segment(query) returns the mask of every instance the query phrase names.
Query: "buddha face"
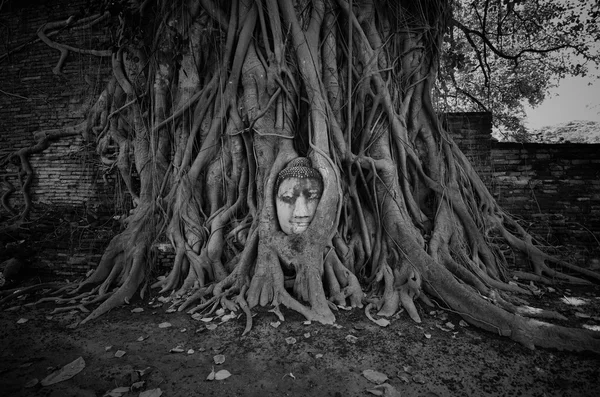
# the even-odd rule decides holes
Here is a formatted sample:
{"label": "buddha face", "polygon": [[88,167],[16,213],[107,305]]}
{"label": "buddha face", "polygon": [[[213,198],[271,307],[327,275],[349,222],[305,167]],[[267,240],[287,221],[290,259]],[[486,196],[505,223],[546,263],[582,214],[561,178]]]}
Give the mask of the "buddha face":
{"label": "buddha face", "polygon": [[278,220],[282,231],[287,234],[299,234],[305,231],[308,227],[314,216],[316,209],[321,197],[323,188],[320,180],[313,178],[303,178],[291,177],[285,179],[281,182],[277,191],[276,200],[276,207]]}

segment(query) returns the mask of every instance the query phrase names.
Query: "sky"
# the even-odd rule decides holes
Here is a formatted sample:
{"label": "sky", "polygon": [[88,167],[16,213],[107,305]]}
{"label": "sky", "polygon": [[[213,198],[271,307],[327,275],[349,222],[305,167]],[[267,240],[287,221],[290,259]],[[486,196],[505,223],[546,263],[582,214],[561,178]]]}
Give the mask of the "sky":
{"label": "sky", "polygon": [[564,123],[575,120],[594,121],[600,122],[600,81],[596,81],[592,86],[588,85],[589,80],[584,78],[568,77],[563,80],[557,88],[553,89],[542,104],[534,109],[526,106],[526,113],[527,115],[526,126],[532,129]]}

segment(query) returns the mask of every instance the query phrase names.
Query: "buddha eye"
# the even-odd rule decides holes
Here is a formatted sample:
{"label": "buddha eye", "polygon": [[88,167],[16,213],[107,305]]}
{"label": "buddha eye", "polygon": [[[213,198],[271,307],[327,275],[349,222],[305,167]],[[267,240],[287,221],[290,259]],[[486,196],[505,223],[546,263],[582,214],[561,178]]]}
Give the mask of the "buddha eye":
{"label": "buddha eye", "polygon": [[308,197],[308,199],[313,200],[320,199],[321,195],[318,191],[310,191]]}
{"label": "buddha eye", "polygon": [[279,197],[282,201],[286,203],[291,204],[294,202],[294,196],[284,195],[283,195]]}

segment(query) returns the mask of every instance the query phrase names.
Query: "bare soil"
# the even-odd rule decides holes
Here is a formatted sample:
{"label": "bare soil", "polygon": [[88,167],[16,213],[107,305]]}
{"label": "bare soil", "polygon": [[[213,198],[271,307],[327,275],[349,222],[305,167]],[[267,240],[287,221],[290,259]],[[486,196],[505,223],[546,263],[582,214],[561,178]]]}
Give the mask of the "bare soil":
{"label": "bare soil", "polygon": [[[51,315],[51,307],[0,312],[0,395],[5,396],[102,396],[115,388],[143,381],[142,388],[122,395],[139,396],[141,391],[160,388],[163,396],[365,396],[375,386],[361,374],[370,369],[386,374],[399,396],[598,396],[600,383],[600,357],[592,354],[528,349],[507,339],[460,324],[460,318],[452,313],[418,306],[423,322],[416,325],[404,312],[393,318],[390,326],[383,328],[369,321],[362,310],[342,311],[337,312],[338,327],[306,323],[299,315],[284,310],[286,321],[275,328],[277,317],[265,309],[258,310],[251,333],[241,337],[245,324],[244,315],[222,323],[217,319],[210,323],[199,321],[184,313],[166,313],[164,308],[139,300],[113,311],[93,322],[74,328],[69,327],[85,316],[80,311]],[[535,307],[554,307],[569,319],[565,324],[576,326],[600,324],[600,288],[594,287],[565,289],[557,286],[554,291],[529,301]],[[79,357],[85,359],[86,367],[71,379],[47,386],[24,387],[34,379],[41,379]],[[228,379],[207,381],[213,367],[215,371],[226,369],[232,374]],[[588,304],[576,307],[562,301],[565,296],[583,298]],[[219,354],[225,355],[225,363],[216,365],[213,357]],[[124,357],[114,357],[118,350],[125,351]],[[219,325],[212,331],[205,327],[212,323]],[[160,328],[162,322],[169,322],[172,327]],[[143,308],[144,312],[134,313],[133,308]],[[179,346],[183,352],[169,352]],[[142,377],[138,371],[150,368]]]}

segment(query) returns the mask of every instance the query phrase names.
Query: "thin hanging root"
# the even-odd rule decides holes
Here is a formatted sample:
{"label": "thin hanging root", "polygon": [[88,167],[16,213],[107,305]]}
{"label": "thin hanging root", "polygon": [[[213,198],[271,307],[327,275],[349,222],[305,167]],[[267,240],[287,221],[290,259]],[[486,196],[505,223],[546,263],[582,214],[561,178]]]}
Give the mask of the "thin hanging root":
{"label": "thin hanging root", "polygon": [[238,307],[236,303],[228,299],[224,296],[220,299],[220,303],[219,301],[221,307],[230,311],[235,312],[238,310]]}
{"label": "thin hanging root", "polygon": [[411,269],[408,275],[406,282],[401,285],[399,289],[399,293],[400,301],[413,321],[420,324],[421,320],[416,308],[414,304],[414,300],[420,296],[421,292],[421,277],[419,273],[415,270]]}
{"label": "thin hanging root", "polygon": [[[292,297],[288,292],[283,289],[278,292],[280,302],[290,309],[296,311],[304,316],[307,320],[312,321],[316,321],[326,325],[330,325],[335,323],[335,316],[329,311],[330,315],[325,315],[318,313],[314,310],[305,306]],[[272,301],[275,305],[276,300]]]}
{"label": "thin hanging root", "polygon": [[[133,258],[133,263],[127,277],[122,285],[107,299],[80,323],[80,326],[94,319],[116,307],[124,303],[127,304],[138,288],[144,280],[145,248],[144,246],[137,246],[132,254]],[[100,297],[107,295],[101,293]]]}
{"label": "thin hanging root", "polygon": [[[330,263],[334,276],[343,288],[341,292],[342,293],[344,301],[349,298],[351,307],[363,308],[363,304],[364,294],[356,275],[346,268],[339,259],[338,255],[334,253],[332,254]],[[326,270],[329,261],[325,262]]]}
{"label": "thin hanging root", "polygon": [[403,306],[407,311],[412,320],[417,323],[421,323],[421,320],[412,298],[407,291],[400,289],[400,300]]}
{"label": "thin hanging root", "polygon": [[198,305],[187,312],[189,314],[193,314],[204,309],[210,305],[213,304],[217,304],[218,302],[219,297],[217,296],[213,296],[207,301]]}
{"label": "thin hanging root", "polygon": [[33,302],[31,302],[23,305],[23,307],[31,307],[47,302],[51,302],[56,304],[60,304],[73,301],[77,299],[73,298],[74,299],[69,298],[47,297],[46,297],[45,297]]}
{"label": "thin hanging root", "polygon": [[184,311],[188,308],[195,302],[201,299],[208,294],[212,293],[214,288],[214,284],[210,285],[210,286],[201,288],[196,291],[179,306],[178,311]]}
{"label": "thin hanging root", "polygon": [[246,325],[244,330],[241,336],[245,336],[248,332],[249,333],[253,325],[252,314],[246,301],[244,297],[248,287],[244,285],[241,290],[236,299],[236,302],[243,311],[246,316]]}
{"label": "thin hanging root", "polygon": [[89,309],[85,306],[88,305],[99,303],[109,298],[113,294],[111,293],[96,297],[95,299],[88,302],[56,308],[49,314],[55,314],[72,311],[73,310],[79,310],[84,313],[90,313]]}
{"label": "thin hanging root", "polygon": [[552,319],[563,320],[568,320],[567,318],[558,312],[541,309],[528,306],[518,306],[516,312],[516,313],[525,317],[534,318]]}
{"label": "thin hanging root", "polygon": [[513,277],[516,277],[517,279],[529,281],[533,281],[541,283],[548,285],[553,285],[556,283],[551,280],[543,276],[541,276],[530,273],[518,271],[513,271],[515,272],[512,272]]}
{"label": "thin hanging root", "polygon": [[529,306],[526,302],[522,301],[517,305],[506,299],[498,293],[494,292],[490,298],[500,306],[509,312],[530,318],[546,319],[567,320],[567,318],[559,313],[554,311],[536,308]]}
{"label": "thin hanging root", "polygon": [[79,310],[84,313],[89,313],[90,311],[82,304],[76,304],[78,305],[64,306],[66,307],[55,308],[51,313],[51,314],[55,314],[59,313],[66,312],[73,310]]}
{"label": "thin hanging root", "polygon": [[53,295],[59,295],[68,290],[71,289],[71,291],[66,293],[67,295],[72,294],[75,290],[77,286],[77,283],[69,283],[51,293]]}
{"label": "thin hanging root", "polygon": [[379,311],[378,311],[377,315],[385,317],[391,317],[398,309],[400,302],[400,297],[398,292],[394,286],[394,275],[392,270],[386,262],[380,269],[384,283],[384,293],[382,298],[380,301]]}
{"label": "thin hanging root", "polygon": [[269,310],[269,312],[274,313],[277,317],[279,321],[284,322],[285,320],[284,316],[279,307],[279,304],[274,303],[274,307],[273,308]]}
{"label": "thin hanging root", "polygon": [[[531,236],[515,221],[509,217],[504,216],[492,218],[496,227],[509,244],[516,249],[526,254],[532,263],[536,275],[540,276],[544,275],[564,280],[574,284],[587,285],[592,284],[588,281],[577,277],[570,276],[555,270],[546,265],[545,261],[555,262],[567,268],[588,276],[600,281],[600,274],[593,272],[554,258],[543,252],[533,244]],[[522,238],[518,238],[505,228],[502,220],[504,220],[516,229]]]}
{"label": "thin hanging root", "polygon": [[59,287],[63,285],[62,283],[42,283],[44,284],[39,284],[24,288],[17,288],[12,290],[6,291],[2,291],[8,295],[1,300],[0,301],[0,306],[7,302],[20,296],[34,291],[42,289]]}
{"label": "thin hanging root", "polygon": [[419,299],[427,306],[433,308],[437,306],[430,300],[428,296],[422,293],[419,295]]}
{"label": "thin hanging root", "polygon": [[[22,307],[32,307],[41,304],[45,302],[51,302],[57,304],[61,304],[67,302],[76,301],[80,299],[83,301],[86,297],[88,297],[94,293],[98,289],[96,288],[92,290],[73,297],[68,296],[67,298],[62,298],[53,295],[58,295],[55,293],[51,294],[52,296],[42,298],[34,302],[27,303]],[[72,287],[71,283],[70,285],[61,288],[56,292],[65,290],[69,287]]]}

